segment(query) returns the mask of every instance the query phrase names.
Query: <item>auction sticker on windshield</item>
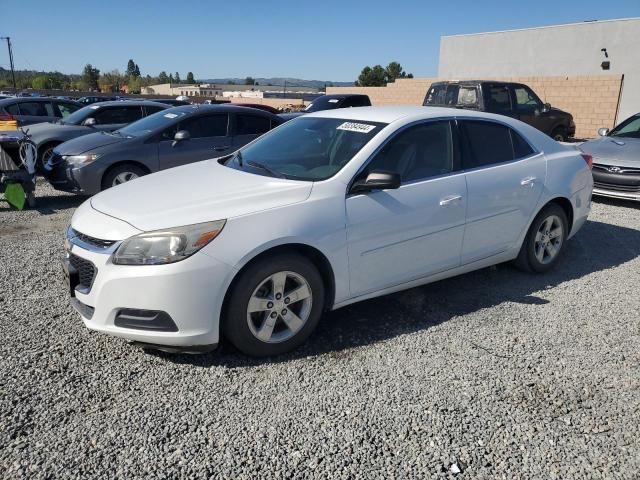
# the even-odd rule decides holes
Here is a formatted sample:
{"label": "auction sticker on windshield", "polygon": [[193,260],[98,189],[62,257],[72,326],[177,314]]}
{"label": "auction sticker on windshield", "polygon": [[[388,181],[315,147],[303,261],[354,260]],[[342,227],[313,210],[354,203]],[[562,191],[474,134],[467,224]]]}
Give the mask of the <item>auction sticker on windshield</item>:
{"label": "auction sticker on windshield", "polygon": [[338,130],[344,130],[354,132],[364,133],[368,133],[377,127],[376,126],[367,124],[350,122],[345,122],[337,127]]}
{"label": "auction sticker on windshield", "polygon": [[178,117],[178,115],[173,113],[168,113],[163,116],[166,118],[173,119]]}

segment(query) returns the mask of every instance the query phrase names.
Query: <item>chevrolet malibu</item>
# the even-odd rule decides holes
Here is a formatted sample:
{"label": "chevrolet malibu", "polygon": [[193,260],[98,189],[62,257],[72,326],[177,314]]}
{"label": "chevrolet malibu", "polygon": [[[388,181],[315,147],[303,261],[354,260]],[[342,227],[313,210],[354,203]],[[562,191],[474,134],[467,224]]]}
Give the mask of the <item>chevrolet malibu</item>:
{"label": "chevrolet malibu", "polygon": [[96,195],[77,208],[67,232],[65,267],[72,303],[89,329],[120,337],[148,347],[193,352],[211,350],[224,337],[245,354],[256,356],[277,355],[297,347],[312,333],[324,311],[508,261],[532,272],[545,272],[557,264],[568,241],[585,223],[591,206],[592,179],[589,156],[563,146],[537,130],[517,120],[491,114],[450,109],[413,107],[369,107],[317,112],[282,125],[230,155],[139,178]]}

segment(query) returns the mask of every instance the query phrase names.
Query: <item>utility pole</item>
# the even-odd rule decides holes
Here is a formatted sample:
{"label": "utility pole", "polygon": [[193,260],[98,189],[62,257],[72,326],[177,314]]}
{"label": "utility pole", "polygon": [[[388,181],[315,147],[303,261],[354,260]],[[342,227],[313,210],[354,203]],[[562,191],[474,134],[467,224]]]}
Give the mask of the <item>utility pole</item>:
{"label": "utility pole", "polygon": [[287,82],[288,81],[284,80],[283,97],[284,98],[286,98],[286,88]]}
{"label": "utility pole", "polygon": [[14,64],[11,44],[10,37],[0,37],[0,40],[6,40],[9,54],[10,66],[11,68],[13,85],[14,93],[17,93],[17,90],[15,77]]}

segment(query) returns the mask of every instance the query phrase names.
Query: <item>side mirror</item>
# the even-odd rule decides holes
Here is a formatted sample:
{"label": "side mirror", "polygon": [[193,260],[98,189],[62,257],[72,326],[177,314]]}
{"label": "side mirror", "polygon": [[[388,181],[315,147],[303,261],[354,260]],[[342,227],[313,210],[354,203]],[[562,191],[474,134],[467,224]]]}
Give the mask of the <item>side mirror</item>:
{"label": "side mirror", "polygon": [[599,128],[598,131],[598,135],[604,137],[608,135],[610,131],[610,129],[606,128]]}
{"label": "side mirror", "polygon": [[549,103],[545,103],[543,104],[542,113],[548,113],[551,109],[551,105]]}
{"label": "side mirror", "polygon": [[371,172],[363,179],[358,180],[351,186],[351,193],[367,193],[375,190],[398,189],[401,184],[401,179],[399,173],[377,170]]}
{"label": "side mirror", "polygon": [[95,118],[91,117],[90,117],[86,119],[85,119],[82,124],[84,126],[92,127],[96,125],[96,121]]}
{"label": "side mirror", "polygon": [[173,146],[180,142],[188,140],[191,138],[189,132],[185,130],[181,130],[176,132],[172,145]]}

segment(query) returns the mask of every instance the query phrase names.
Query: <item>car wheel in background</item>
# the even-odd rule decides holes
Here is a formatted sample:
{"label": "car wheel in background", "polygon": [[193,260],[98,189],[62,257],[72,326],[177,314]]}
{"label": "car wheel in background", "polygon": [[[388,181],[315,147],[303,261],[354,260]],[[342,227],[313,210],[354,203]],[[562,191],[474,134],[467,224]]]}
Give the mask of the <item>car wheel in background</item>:
{"label": "car wheel in background", "polygon": [[125,183],[139,177],[146,175],[147,173],[144,169],[134,164],[121,164],[123,165],[118,165],[108,171],[103,178],[102,185],[102,190]]}
{"label": "car wheel in background", "polygon": [[58,143],[50,143],[45,145],[41,148],[39,150],[37,164],[37,170],[42,171],[44,166],[49,158],[53,152],[54,148],[60,144]]}
{"label": "car wheel in background", "polygon": [[559,126],[554,129],[551,134],[551,137],[555,140],[559,142],[563,142],[567,140],[568,136],[567,135],[567,130],[565,127]]}
{"label": "car wheel in background", "polygon": [[322,314],[325,296],[323,281],[316,267],[304,257],[293,254],[285,254],[256,261],[245,269],[234,283],[225,309],[221,332],[233,345],[245,354],[258,357],[276,355],[292,350],[304,342],[315,328]]}
{"label": "car wheel in background", "polygon": [[555,266],[561,256],[568,234],[568,221],[564,211],[558,204],[548,204],[535,218],[528,231],[518,256],[515,262],[518,267],[524,270],[541,273],[549,270]]}

